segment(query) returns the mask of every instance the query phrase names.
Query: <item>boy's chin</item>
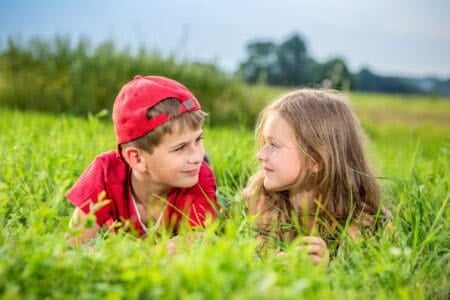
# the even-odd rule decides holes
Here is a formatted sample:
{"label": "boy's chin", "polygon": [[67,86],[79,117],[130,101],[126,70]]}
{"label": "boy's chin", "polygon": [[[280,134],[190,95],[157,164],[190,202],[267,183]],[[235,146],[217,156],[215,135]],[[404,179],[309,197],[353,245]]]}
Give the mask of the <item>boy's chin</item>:
{"label": "boy's chin", "polygon": [[179,182],[176,186],[176,187],[181,188],[190,188],[197,184],[198,182],[198,176],[196,177],[191,179],[187,179]]}

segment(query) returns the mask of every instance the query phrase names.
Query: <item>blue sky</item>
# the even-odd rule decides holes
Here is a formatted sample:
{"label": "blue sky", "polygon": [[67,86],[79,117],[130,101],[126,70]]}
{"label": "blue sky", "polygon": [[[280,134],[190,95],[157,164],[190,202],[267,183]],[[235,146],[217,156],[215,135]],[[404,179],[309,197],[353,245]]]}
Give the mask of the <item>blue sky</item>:
{"label": "blue sky", "polygon": [[310,54],[321,62],[335,56],[343,57],[353,72],[365,66],[378,73],[386,75],[408,75],[415,76],[436,75],[442,78],[450,78],[450,0],[396,0],[369,0],[363,1],[335,0],[313,1],[291,0],[229,0],[225,1],[203,0],[129,0],[125,1],[113,0],[69,0],[63,1],[51,0],[0,0],[0,47],[4,47],[9,36],[19,37],[26,41],[31,36],[52,37],[58,34],[69,35],[75,42],[82,36],[88,37],[94,44],[111,38],[117,45],[135,48],[142,45],[149,49],[156,49],[163,54],[176,54],[179,58],[193,59],[216,63],[225,70],[233,71],[245,57],[245,45],[250,41],[261,39],[281,42],[295,32],[301,34],[307,42]]}

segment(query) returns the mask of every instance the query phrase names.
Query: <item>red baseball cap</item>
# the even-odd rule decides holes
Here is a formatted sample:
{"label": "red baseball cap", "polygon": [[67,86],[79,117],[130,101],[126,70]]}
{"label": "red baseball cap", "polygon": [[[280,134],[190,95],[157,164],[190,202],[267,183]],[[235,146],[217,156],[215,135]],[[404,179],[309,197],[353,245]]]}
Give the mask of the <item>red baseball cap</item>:
{"label": "red baseball cap", "polygon": [[177,81],[165,77],[157,76],[144,76],[137,75],[129,82],[122,87],[114,102],[112,115],[117,143],[122,144],[140,138],[169,120],[169,114],[162,114],[150,119],[147,116],[147,111],[163,100],[170,98],[178,99],[181,104],[180,110],[178,115],[188,112],[196,111],[201,109],[199,102],[188,89]]}

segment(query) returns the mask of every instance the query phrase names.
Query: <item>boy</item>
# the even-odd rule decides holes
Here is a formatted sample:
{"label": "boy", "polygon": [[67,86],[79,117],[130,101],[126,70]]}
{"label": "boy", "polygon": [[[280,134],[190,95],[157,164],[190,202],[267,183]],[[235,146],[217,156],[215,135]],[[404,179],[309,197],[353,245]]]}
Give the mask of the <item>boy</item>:
{"label": "boy", "polygon": [[[175,81],[164,77],[154,76],[143,77],[138,75],[121,89],[115,100],[112,114],[118,150],[112,150],[98,155],[69,191],[66,196],[76,207],[69,224],[70,229],[79,233],[68,240],[72,243],[82,243],[96,236],[102,226],[114,227],[126,225],[142,237],[149,232],[154,232],[160,227],[176,230],[183,219],[192,227],[203,227],[207,218],[215,218],[216,190],[215,178],[211,169],[203,160],[205,153],[202,141],[203,136],[202,127],[206,115],[201,109],[199,102],[187,88]],[[97,222],[90,228],[85,228],[89,213],[94,214]],[[150,229],[145,226],[150,223],[155,225]]]}

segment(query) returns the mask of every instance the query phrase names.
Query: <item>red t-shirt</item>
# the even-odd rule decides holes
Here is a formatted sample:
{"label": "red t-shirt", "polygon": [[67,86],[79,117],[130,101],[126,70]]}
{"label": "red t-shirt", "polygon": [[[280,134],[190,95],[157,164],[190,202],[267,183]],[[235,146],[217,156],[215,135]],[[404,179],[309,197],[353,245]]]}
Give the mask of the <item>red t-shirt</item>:
{"label": "red t-shirt", "polygon": [[[146,230],[140,222],[136,206],[131,194],[130,181],[131,169],[114,149],[97,156],[68,192],[66,196],[71,202],[85,213],[89,213],[93,209],[98,226],[110,226],[116,221],[123,222],[130,221],[136,231],[142,236],[146,234]],[[207,216],[214,218],[216,205],[216,181],[212,170],[204,161],[200,169],[198,184],[190,188],[174,188],[170,191],[164,213],[163,223],[167,227],[177,228],[184,216],[188,216],[190,227],[203,226]],[[108,200],[103,205],[102,200]]]}

